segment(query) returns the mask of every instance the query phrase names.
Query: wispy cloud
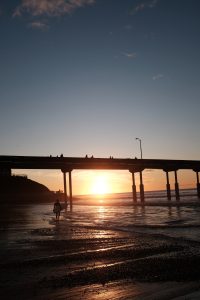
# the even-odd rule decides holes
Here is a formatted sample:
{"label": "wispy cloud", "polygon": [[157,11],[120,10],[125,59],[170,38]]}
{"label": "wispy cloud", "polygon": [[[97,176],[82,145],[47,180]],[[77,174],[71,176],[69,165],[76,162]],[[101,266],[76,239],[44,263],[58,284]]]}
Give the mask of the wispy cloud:
{"label": "wispy cloud", "polygon": [[150,0],[148,1],[143,1],[136,5],[130,10],[130,14],[135,14],[146,9],[151,9],[153,8],[158,4],[159,0]]}
{"label": "wispy cloud", "polygon": [[148,7],[150,8],[153,8],[158,4],[159,0],[153,0],[149,3]]}
{"label": "wispy cloud", "polygon": [[154,81],[157,80],[161,79],[165,76],[162,74],[157,74],[152,77],[152,78]]}
{"label": "wispy cloud", "polygon": [[130,53],[124,52],[123,55],[128,58],[131,59],[135,59],[137,57],[137,53],[133,52]]}
{"label": "wispy cloud", "polygon": [[29,23],[29,25],[28,26],[34,29],[42,30],[46,30],[50,27],[44,22],[40,21],[36,21]]}
{"label": "wispy cloud", "polygon": [[126,25],[125,24],[124,29],[129,31],[133,29],[133,26],[129,24],[130,25]]}
{"label": "wispy cloud", "polygon": [[49,16],[61,16],[65,14],[68,14],[72,12],[78,8],[88,5],[94,4],[96,0],[21,0],[21,4],[17,7],[16,8],[13,14],[14,17],[24,15],[22,14],[27,13],[33,16],[44,16],[42,15]]}

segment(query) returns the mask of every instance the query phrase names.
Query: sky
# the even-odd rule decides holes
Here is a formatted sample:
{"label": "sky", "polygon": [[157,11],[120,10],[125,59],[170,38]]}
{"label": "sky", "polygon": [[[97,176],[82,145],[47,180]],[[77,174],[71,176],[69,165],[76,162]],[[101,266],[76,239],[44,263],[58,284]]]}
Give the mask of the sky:
{"label": "sky", "polygon": [[[194,0],[15,0],[11,1],[1,0],[0,5],[0,132],[0,155],[18,155],[55,156],[60,155],[78,157],[90,156],[123,158],[141,156],[137,137],[142,139],[143,158],[180,159],[189,159],[200,160],[199,112],[200,108],[200,58],[200,0]],[[86,171],[73,171],[73,188],[76,193],[90,193],[98,180],[104,180],[108,186],[107,191],[126,191],[131,189],[131,176],[126,172],[96,172]],[[26,173],[31,178],[45,184],[52,190],[63,189],[62,176],[61,171],[21,170],[14,173]],[[147,170],[144,175],[146,189],[164,189],[166,184],[163,172],[151,172]],[[188,187],[196,184],[192,171],[186,175],[184,171],[180,171],[181,187]]]}

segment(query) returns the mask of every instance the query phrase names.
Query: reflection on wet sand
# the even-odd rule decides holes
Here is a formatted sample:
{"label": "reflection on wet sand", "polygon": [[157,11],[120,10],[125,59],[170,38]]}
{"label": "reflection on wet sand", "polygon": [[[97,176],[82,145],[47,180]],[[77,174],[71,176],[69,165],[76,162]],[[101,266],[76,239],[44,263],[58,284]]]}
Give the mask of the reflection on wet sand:
{"label": "reflection on wet sand", "polygon": [[[4,228],[8,235],[3,237],[4,243],[0,250],[0,266],[4,273],[4,277],[1,282],[1,291],[7,294],[10,299],[16,296],[21,299],[34,299],[38,300],[53,299],[80,299],[80,294],[83,299],[123,299],[138,297],[146,297],[151,290],[153,295],[157,295],[164,286],[167,292],[172,286],[165,282],[179,280],[185,281],[184,286],[188,284],[188,280],[199,280],[200,269],[199,252],[199,241],[192,242],[178,238],[187,234],[184,225],[193,226],[194,222],[198,222],[198,210],[190,207],[137,207],[75,206],[73,212],[68,211],[63,212],[59,222],[55,222],[51,205],[15,207],[6,213],[16,217],[13,221],[7,218],[6,214],[0,222],[7,224]],[[193,235],[195,230],[199,230],[198,226],[191,228]],[[159,283],[161,279],[164,283]]]}

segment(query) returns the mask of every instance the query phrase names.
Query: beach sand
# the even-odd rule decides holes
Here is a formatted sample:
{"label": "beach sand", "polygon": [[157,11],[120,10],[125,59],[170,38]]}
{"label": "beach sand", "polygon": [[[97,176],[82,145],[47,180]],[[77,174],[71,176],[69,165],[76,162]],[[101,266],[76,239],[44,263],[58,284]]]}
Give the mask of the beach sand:
{"label": "beach sand", "polygon": [[1,270],[0,293],[1,299],[33,299],[37,300],[58,299],[162,299],[200,299],[200,258],[199,243],[185,241],[181,239],[167,238],[161,235],[154,235],[126,232],[118,230],[110,230],[103,227],[79,226],[61,221],[53,224],[51,228],[43,228],[31,230],[31,239],[20,240],[5,250],[0,249],[0,264]]}

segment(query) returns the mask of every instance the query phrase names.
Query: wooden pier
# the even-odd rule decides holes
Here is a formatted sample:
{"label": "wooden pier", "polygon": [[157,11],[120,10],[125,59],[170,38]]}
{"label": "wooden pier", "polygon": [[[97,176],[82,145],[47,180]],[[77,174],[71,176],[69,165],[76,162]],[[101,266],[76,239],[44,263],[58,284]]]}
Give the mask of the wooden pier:
{"label": "wooden pier", "polygon": [[[87,169],[98,170],[126,170],[132,173],[132,182],[133,202],[137,204],[137,197],[135,179],[135,173],[139,173],[140,181],[140,199],[141,203],[145,202],[144,186],[143,181],[143,171],[146,169],[150,169],[163,170],[166,174],[166,183],[167,199],[171,201],[171,189],[169,179],[169,172],[173,172],[175,180],[175,197],[178,202],[180,199],[178,176],[178,170],[193,170],[196,174],[196,185],[198,198],[200,198],[200,183],[199,179],[200,165],[200,161],[188,160],[178,160],[156,159],[142,159],[120,158],[115,158],[73,157],[63,157],[62,155],[58,157],[46,156],[12,156],[2,155],[0,158],[0,176],[11,176],[11,169],[57,169],[62,171],[63,175],[65,201],[69,200],[70,206],[72,209],[72,170],[79,170]],[[66,174],[69,173],[69,198],[67,192],[67,187]]]}

